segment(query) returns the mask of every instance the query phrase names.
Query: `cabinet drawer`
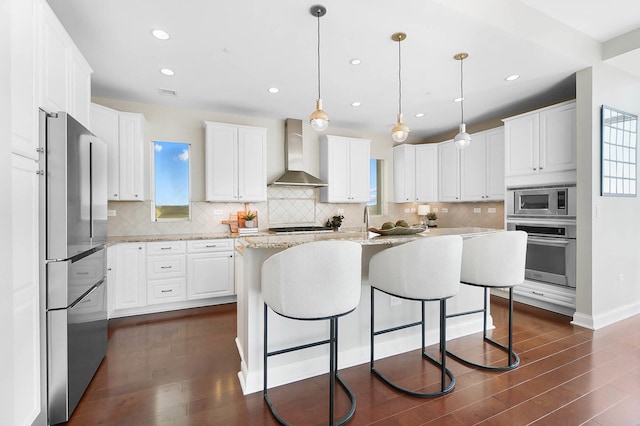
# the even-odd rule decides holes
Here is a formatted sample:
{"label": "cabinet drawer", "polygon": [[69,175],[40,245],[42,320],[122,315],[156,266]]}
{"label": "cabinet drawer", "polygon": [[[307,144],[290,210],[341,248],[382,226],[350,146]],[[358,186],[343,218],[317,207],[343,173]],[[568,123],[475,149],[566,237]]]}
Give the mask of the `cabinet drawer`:
{"label": "cabinet drawer", "polygon": [[157,280],[148,282],[147,295],[147,304],[159,304],[185,300],[186,278],[174,278],[176,279]]}
{"label": "cabinet drawer", "polygon": [[168,241],[164,242],[157,242],[147,243],[147,254],[150,255],[168,254],[181,253],[185,253],[186,249],[186,245],[185,241]]}
{"label": "cabinet drawer", "polygon": [[234,239],[215,239],[213,240],[203,240],[187,241],[187,251],[190,253],[206,252],[229,251],[234,251]]}
{"label": "cabinet drawer", "polygon": [[185,255],[173,255],[171,256],[151,256],[147,258],[147,278],[150,280],[177,277],[186,277],[186,260]]}

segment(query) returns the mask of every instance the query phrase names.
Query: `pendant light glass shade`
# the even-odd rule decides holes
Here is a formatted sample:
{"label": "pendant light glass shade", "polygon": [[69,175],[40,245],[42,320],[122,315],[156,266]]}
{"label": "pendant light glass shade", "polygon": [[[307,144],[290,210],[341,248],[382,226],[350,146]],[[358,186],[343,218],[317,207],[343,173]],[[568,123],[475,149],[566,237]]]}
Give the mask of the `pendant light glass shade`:
{"label": "pendant light glass shade", "polygon": [[465,148],[471,143],[471,139],[470,135],[466,131],[466,125],[464,122],[464,108],[463,79],[463,61],[468,57],[468,53],[459,53],[454,56],[454,60],[455,59],[460,61],[460,90],[461,122],[459,126],[459,132],[454,138],[454,142],[457,147],[461,149]]}
{"label": "pendant light glass shade", "polygon": [[410,130],[403,122],[403,115],[398,113],[397,119],[397,123],[392,129],[392,137],[395,142],[404,142],[408,137]]}
{"label": "pendant light glass shade", "polygon": [[313,129],[317,131],[323,131],[327,129],[329,124],[329,120],[328,116],[322,109],[322,100],[318,99],[316,102],[316,110],[311,114],[310,119],[310,123]]}
{"label": "pendant light glass shade", "polygon": [[397,118],[397,122],[392,129],[392,137],[395,142],[404,142],[408,138],[410,131],[409,127],[403,123],[402,104],[402,92],[401,69],[401,51],[400,47],[401,41],[406,40],[407,34],[399,32],[394,34],[391,36],[392,40],[398,42],[398,71],[399,93],[398,111]]}
{"label": "pendant light glass shade", "polygon": [[459,148],[464,148],[469,145],[471,141],[471,137],[470,136],[466,131],[466,126],[463,122],[459,126],[459,133],[455,136],[454,141],[455,145]]}
{"label": "pendant light glass shade", "polygon": [[319,131],[323,131],[327,129],[330,121],[328,116],[322,109],[320,70],[320,18],[326,14],[326,7],[319,5],[311,6],[310,12],[312,15],[317,17],[317,68],[318,90],[318,97],[316,101],[316,109],[310,116],[309,122],[314,130]]}

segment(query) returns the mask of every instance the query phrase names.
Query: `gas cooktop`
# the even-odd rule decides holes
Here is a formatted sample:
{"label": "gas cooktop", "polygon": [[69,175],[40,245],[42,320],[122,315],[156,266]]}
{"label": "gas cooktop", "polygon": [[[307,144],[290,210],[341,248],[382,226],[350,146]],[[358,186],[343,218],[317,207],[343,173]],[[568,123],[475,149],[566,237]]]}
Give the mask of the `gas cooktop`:
{"label": "gas cooktop", "polygon": [[319,226],[292,226],[288,227],[277,227],[269,228],[269,231],[277,234],[292,233],[297,233],[320,232],[330,232],[333,230],[329,227]]}

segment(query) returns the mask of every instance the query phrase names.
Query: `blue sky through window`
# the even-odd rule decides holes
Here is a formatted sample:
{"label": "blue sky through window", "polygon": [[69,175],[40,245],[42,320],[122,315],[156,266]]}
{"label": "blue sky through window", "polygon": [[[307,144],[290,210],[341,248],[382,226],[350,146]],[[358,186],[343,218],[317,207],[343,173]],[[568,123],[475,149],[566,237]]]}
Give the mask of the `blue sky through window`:
{"label": "blue sky through window", "polygon": [[189,205],[189,144],[172,142],[160,142],[156,141],[154,144],[154,152],[155,202],[156,206],[168,206]]}

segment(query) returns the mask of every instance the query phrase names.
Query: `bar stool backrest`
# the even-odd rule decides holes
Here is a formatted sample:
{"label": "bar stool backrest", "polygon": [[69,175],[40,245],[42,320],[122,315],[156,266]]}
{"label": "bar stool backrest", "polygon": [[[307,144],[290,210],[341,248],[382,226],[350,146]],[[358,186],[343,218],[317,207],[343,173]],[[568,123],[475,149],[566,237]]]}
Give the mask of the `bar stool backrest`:
{"label": "bar stool backrest", "polygon": [[448,236],[425,237],[411,242],[387,249],[375,254],[370,260],[369,273],[369,281],[371,286],[383,291],[400,297],[423,300],[435,300],[450,297],[457,293],[460,283],[460,270],[462,250],[462,237],[452,235]]}
{"label": "bar stool backrest", "polygon": [[482,235],[465,239],[463,247],[461,282],[484,286],[501,288],[514,286],[520,284],[524,281],[527,240],[527,232],[519,231],[506,231]]}
{"label": "bar stool backrest", "polygon": [[350,312],[359,304],[361,289],[361,265],[362,249],[360,244],[350,241],[319,241],[291,247],[268,258],[262,265],[262,293],[265,303],[275,312],[288,317],[300,319],[317,319],[340,315]]}

